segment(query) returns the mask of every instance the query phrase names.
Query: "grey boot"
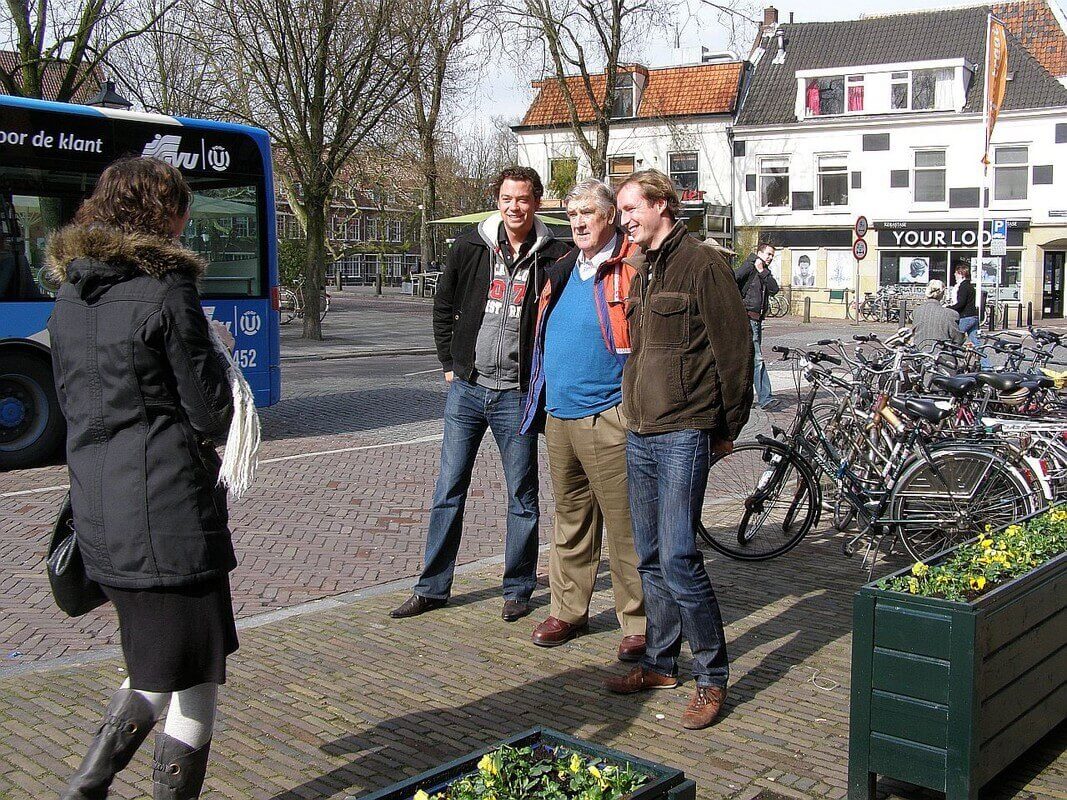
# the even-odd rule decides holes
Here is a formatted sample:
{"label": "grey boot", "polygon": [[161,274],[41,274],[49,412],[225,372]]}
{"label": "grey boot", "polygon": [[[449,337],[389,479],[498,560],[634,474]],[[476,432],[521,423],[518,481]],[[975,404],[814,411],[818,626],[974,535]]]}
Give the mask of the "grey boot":
{"label": "grey boot", "polygon": [[69,781],[66,789],[60,796],[60,800],[104,800],[107,796],[109,787],[116,774],[128,765],[134,754],[151,730],[156,720],[152,706],[137,692],[127,689],[122,689],[114,694],[108,706],[105,718],[98,730],[79,769]]}
{"label": "grey boot", "polygon": [[195,749],[162,732],[156,738],[153,775],[153,800],[195,800],[199,797],[205,779],[211,742],[209,741],[200,747]]}

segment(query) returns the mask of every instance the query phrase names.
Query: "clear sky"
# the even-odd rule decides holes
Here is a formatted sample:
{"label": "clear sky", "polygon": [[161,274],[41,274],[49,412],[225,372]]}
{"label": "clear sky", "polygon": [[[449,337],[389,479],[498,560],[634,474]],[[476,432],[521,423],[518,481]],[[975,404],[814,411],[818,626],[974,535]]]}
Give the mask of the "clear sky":
{"label": "clear sky", "polygon": [[[503,116],[513,123],[520,119],[534,96],[530,80],[541,66],[539,53],[536,62],[529,70],[521,70],[513,59],[502,53],[495,52],[470,93],[457,110],[454,126],[460,133],[486,127],[491,116]],[[922,9],[975,6],[980,2],[939,2],[935,0],[841,0],[807,0],[803,4],[794,0],[787,2],[774,3],[778,9],[780,22],[788,22],[790,12],[794,13],[794,22],[826,21]],[[683,0],[675,16],[675,24],[682,47],[707,47],[711,50],[723,50],[729,46],[729,34],[717,20],[715,14],[698,0]],[[642,43],[641,52],[628,55],[650,67],[677,63],[671,35],[660,32]],[[764,6],[773,3],[755,3],[744,9],[747,16],[762,21]],[[740,55],[745,55],[752,42],[747,40]]]}

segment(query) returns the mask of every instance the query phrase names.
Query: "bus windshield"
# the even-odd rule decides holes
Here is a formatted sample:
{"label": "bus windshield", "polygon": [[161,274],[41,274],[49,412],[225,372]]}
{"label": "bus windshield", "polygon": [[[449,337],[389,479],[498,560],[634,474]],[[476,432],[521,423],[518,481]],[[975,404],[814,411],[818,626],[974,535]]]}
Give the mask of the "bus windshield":
{"label": "bus windshield", "polygon": [[[0,164],[0,300],[50,300],[56,293],[45,268],[45,249],[48,237],[54,230],[70,222],[80,203],[93,190],[100,170],[43,169]],[[183,244],[203,256],[209,265],[201,288],[205,297],[231,298],[262,297],[267,294],[268,280],[262,235],[263,199],[257,180],[243,176],[222,180],[216,177],[206,180],[186,176],[194,192],[190,222],[182,237]]]}

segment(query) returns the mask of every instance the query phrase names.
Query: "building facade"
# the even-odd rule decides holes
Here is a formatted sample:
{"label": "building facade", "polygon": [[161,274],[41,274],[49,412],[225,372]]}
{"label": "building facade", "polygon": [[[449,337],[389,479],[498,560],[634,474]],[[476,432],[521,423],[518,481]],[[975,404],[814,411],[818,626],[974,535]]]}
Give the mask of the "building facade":
{"label": "building facade", "polygon": [[[732,238],[732,160],[729,136],[744,64],[736,60],[718,61],[658,69],[635,65],[627,67],[619,76],[620,88],[609,136],[607,174],[594,176],[616,183],[635,170],[655,168],[671,175],[680,190],[684,217],[695,234],[729,244]],[[518,162],[537,169],[548,186],[567,186],[593,175],[589,164],[570,129],[568,113],[557,81],[550,80],[533,83],[539,92],[521,124],[513,127],[518,139]],[[571,78],[581,120],[593,119],[588,97],[577,78]],[[560,207],[561,198],[550,190],[544,205],[547,211]],[[594,76],[594,88],[603,87],[604,75]],[[595,142],[595,131],[590,127],[588,137]]]}
{"label": "building facade", "polygon": [[[1067,171],[1062,167],[1067,148],[1067,89],[1013,36],[1009,36],[1007,94],[989,146],[988,178],[984,178],[981,160],[985,144],[982,113],[987,6],[894,15],[845,22],[781,24],[771,16],[754,52],[734,129],[735,211],[739,245],[747,248],[762,239],[778,245],[781,256],[776,267],[785,284],[791,286],[794,307],[809,297],[817,315],[843,317],[847,300],[885,287],[916,294],[931,277],[951,282],[953,265],[963,260],[976,270],[979,205],[984,196],[986,224],[983,239],[982,286],[991,302],[1031,304],[1034,318],[1063,316],[1063,267],[1067,241]],[[870,222],[865,259],[853,258],[854,225],[860,215]],[[992,220],[1007,221],[1006,254],[990,255]]]}

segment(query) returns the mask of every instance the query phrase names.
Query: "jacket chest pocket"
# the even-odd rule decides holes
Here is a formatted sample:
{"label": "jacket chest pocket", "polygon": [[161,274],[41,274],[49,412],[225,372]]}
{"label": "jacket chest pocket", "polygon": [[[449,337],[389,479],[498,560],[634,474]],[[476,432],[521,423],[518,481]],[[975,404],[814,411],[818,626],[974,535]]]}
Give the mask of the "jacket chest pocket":
{"label": "jacket chest pocket", "polygon": [[686,293],[662,292],[651,295],[648,301],[648,312],[644,320],[646,326],[645,341],[649,347],[663,347],[670,348],[685,347],[689,343],[690,299]]}

